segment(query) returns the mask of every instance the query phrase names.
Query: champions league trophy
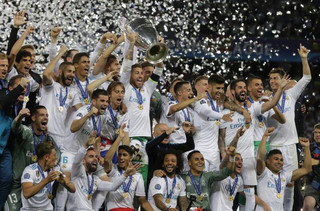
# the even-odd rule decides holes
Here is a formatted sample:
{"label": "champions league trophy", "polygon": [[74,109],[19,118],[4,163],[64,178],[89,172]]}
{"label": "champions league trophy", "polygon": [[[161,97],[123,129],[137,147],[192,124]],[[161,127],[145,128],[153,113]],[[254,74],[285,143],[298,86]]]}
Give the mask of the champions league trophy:
{"label": "champions league trophy", "polygon": [[128,21],[124,18],[122,18],[120,28],[127,34],[132,33],[136,33],[138,37],[135,46],[142,50],[146,50],[146,60],[152,64],[156,64],[161,62],[165,59],[168,54],[168,48],[164,43],[160,43],[158,40],[158,34],[154,26],[151,21],[145,18],[138,18],[131,20],[133,21]]}

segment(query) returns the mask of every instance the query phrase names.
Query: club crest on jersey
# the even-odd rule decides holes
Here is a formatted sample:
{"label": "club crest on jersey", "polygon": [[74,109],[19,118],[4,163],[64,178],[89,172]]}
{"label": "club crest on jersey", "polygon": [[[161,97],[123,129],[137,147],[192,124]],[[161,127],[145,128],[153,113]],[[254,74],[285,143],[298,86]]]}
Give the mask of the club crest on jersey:
{"label": "club crest on jersey", "polygon": [[200,102],[200,104],[207,104],[207,101],[204,99],[203,98]]}

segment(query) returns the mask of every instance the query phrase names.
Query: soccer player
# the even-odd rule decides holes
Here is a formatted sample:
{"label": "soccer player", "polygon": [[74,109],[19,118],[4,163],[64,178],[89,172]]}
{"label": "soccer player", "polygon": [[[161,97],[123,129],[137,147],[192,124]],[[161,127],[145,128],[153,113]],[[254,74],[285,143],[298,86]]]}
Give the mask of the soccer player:
{"label": "soccer player", "polygon": [[[281,151],[277,149],[272,150],[268,153],[266,157],[266,161],[263,160],[266,154],[266,142],[269,136],[276,130],[272,127],[266,129],[259,146],[258,152],[257,163],[256,167],[258,178],[257,192],[259,197],[268,204],[271,210],[283,211],[285,207],[284,200],[284,196],[285,188],[287,184],[300,178],[308,174],[312,169],[312,164],[310,150],[309,148],[310,144],[308,138],[300,138],[300,143],[304,149],[305,157],[304,163],[302,167],[293,171],[287,171],[283,169],[284,164],[284,160]],[[259,205],[256,210],[259,211],[264,210]]]}
{"label": "soccer player", "polygon": [[94,175],[94,173],[97,169],[98,165],[98,155],[95,150],[100,140],[94,132],[88,139],[85,145],[80,148],[76,156],[72,165],[72,180],[76,188],[76,193],[69,193],[69,198],[67,202],[67,210],[71,211],[86,210],[93,210],[92,197],[96,191],[114,191],[125,181],[127,177],[135,174],[137,169],[140,167],[140,163],[134,166],[130,165],[118,178],[114,178],[111,182],[100,180],[98,176]]}
{"label": "soccer player", "polygon": [[193,151],[188,154],[188,164],[190,167],[190,171],[182,176],[186,184],[187,197],[190,203],[192,197],[196,198],[192,203],[191,207],[201,207],[202,210],[209,211],[210,209],[210,196],[212,184],[215,181],[219,181],[224,179],[229,176],[230,173],[232,173],[234,164],[234,157],[236,154],[235,147],[228,147],[227,154],[230,155],[230,162],[228,162],[227,167],[219,171],[214,171],[204,172],[205,159],[200,151],[196,150]]}
{"label": "soccer player", "polygon": [[[286,120],[285,124],[279,124],[279,122],[269,117],[267,121],[268,126],[276,128],[274,132],[270,137],[269,141],[270,145],[270,150],[275,149],[279,149],[283,153],[284,165],[284,170],[288,171],[292,171],[298,168],[298,164],[296,146],[298,142],[298,137],[295,122],[295,105],[297,100],[305,88],[311,80],[311,73],[307,58],[310,51],[300,44],[298,51],[302,62],[303,73],[303,77],[294,85],[294,87],[284,92],[281,97],[278,106],[279,110],[284,114]],[[279,88],[280,83],[279,82],[283,77],[285,73],[282,68],[275,68],[270,71],[269,75],[270,83],[270,87],[275,94]],[[291,211],[293,206],[293,202],[294,188],[293,184],[289,184],[285,191],[285,211]]]}
{"label": "soccer player", "polygon": [[[250,125],[245,126],[248,127],[243,136],[240,137],[237,143],[237,149],[243,158],[243,167],[241,173],[241,175],[244,181],[246,201],[245,210],[253,210],[255,205],[254,190],[253,186],[257,185],[256,174],[255,169],[254,146],[254,142],[253,137],[254,127]],[[279,83],[280,87],[272,100],[268,102],[261,104],[253,104],[249,107],[246,99],[247,97],[247,91],[245,81],[241,79],[238,79],[231,82],[231,93],[234,95],[236,104],[246,109],[250,112],[252,120],[253,120],[251,124],[255,125],[256,116],[258,116],[270,109],[276,105],[284,89],[288,82],[288,77],[284,77]],[[221,137],[225,137],[222,143],[223,139],[220,139],[220,149],[222,153],[225,149],[224,146],[228,146],[232,141],[238,129],[245,125],[245,121],[244,116],[236,112],[232,117],[233,122],[228,122],[220,124],[220,133]],[[229,109],[225,109],[224,112],[229,113]]]}
{"label": "soccer player", "polygon": [[[19,114],[13,121],[11,126],[12,132],[15,134],[14,143],[12,154],[13,160],[12,164],[13,176],[13,182],[10,193],[6,202],[6,209],[12,211],[16,211],[20,210],[21,206],[21,179],[22,173],[25,167],[33,163],[37,162],[36,148],[38,144],[44,141],[53,141],[52,137],[47,134],[48,113],[44,106],[36,106],[31,114],[28,108],[20,110]],[[25,126],[21,123],[23,118],[28,117],[26,116],[31,116],[32,123],[31,126]],[[60,158],[60,151],[58,154],[58,158]],[[57,147],[55,151],[58,151]]]}
{"label": "soccer player", "polygon": [[165,175],[161,177],[155,176],[151,179],[149,186],[148,199],[154,210],[169,211],[177,211],[178,203],[181,210],[186,211],[188,206],[186,195],[186,187],[184,181],[179,174],[183,167],[183,163],[178,152],[171,150],[166,150],[163,154],[159,159],[159,167],[162,166],[161,168],[165,173]]}
{"label": "soccer player", "polygon": [[24,169],[21,179],[22,189],[22,211],[29,210],[53,210],[53,205],[52,207],[51,201],[54,197],[52,191],[53,182],[56,181],[60,184],[64,186],[67,190],[71,192],[75,192],[75,187],[68,176],[63,175],[60,170],[59,166],[56,166],[58,161],[54,143],[50,141],[45,142],[41,142],[36,148],[36,154],[38,158],[38,162],[31,164]]}
{"label": "soccer player", "polygon": [[[119,210],[119,211],[124,209],[133,211],[134,209],[133,201],[135,196],[138,198],[139,203],[144,210],[151,211],[153,210],[146,198],[143,176],[139,173],[135,173],[135,174],[127,178],[123,185],[116,190],[108,193],[107,198],[107,206],[108,210],[116,211]],[[121,125],[120,132],[118,137],[116,140],[111,146],[104,159],[104,168],[108,175],[111,181],[112,181],[120,177],[127,169],[131,164],[133,157],[134,152],[132,148],[126,145],[118,146],[125,136],[125,132],[124,131],[125,125]],[[112,164],[112,159],[114,155],[117,150],[118,147],[118,165]]]}

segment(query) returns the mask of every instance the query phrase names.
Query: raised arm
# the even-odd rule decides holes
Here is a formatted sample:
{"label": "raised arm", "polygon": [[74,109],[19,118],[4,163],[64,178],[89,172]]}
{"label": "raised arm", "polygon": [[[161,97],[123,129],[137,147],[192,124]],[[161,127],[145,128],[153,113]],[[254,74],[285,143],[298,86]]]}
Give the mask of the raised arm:
{"label": "raised arm", "polygon": [[259,145],[257,159],[257,164],[256,168],[257,172],[257,175],[261,175],[265,169],[265,165],[264,158],[266,154],[266,142],[269,136],[273,133],[274,129],[274,127],[268,127],[265,132]]}
{"label": "raised arm", "polygon": [[311,77],[311,73],[307,58],[308,54],[309,54],[309,50],[300,44],[298,51],[298,52],[300,56],[302,61],[303,71],[303,75],[310,75]]}
{"label": "raised arm", "polygon": [[246,123],[246,125],[250,125],[251,120],[252,121],[250,113],[244,108],[243,108],[240,106],[235,104],[234,102],[226,100],[223,100],[223,106],[228,109],[232,111],[235,111],[241,114],[245,117]]}
{"label": "raised arm", "polygon": [[87,86],[87,90],[90,97],[91,98],[93,91],[102,84],[108,81],[113,81],[113,77],[119,74],[119,72],[115,71],[108,73],[108,75],[106,75],[98,79],[93,81]]}
{"label": "raised arm", "polygon": [[10,52],[10,56],[12,55],[16,56],[20,50],[25,40],[28,35],[34,32],[34,27],[29,25],[29,27],[28,25],[25,31],[21,36],[15,43]]}
{"label": "raised arm", "polygon": [[306,175],[310,172],[312,171],[312,163],[310,149],[310,142],[308,138],[299,138],[300,143],[304,150],[305,157],[304,162],[302,167],[293,171],[291,181],[294,181]]}
{"label": "raised arm", "polygon": [[79,119],[74,120],[71,125],[70,130],[73,134],[74,133],[80,130],[85,123],[91,116],[96,114],[98,113],[98,109],[96,107],[92,106],[91,110],[85,115]]}
{"label": "raised arm", "polygon": [[219,129],[218,144],[219,150],[221,154],[222,159],[224,156],[225,158],[226,153],[225,144],[224,139],[225,141],[226,128],[222,128],[224,129]]}
{"label": "raised arm", "polygon": [[103,165],[105,172],[109,173],[112,169],[112,159],[117,150],[121,140],[125,137],[126,133],[125,135],[124,129],[126,125],[124,124],[123,124],[120,129],[120,132],[117,138],[113,144],[111,146],[106,154],[104,158],[104,163]]}
{"label": "raised arm", "polygon": [[22,120],[26,117],[30,116],[30,110],[27,108],[23,108],[25,109],[21,109],[19,113],[14,120],[11,125],[11,129],[14,134],[18,137],[19,136],[20,138],[16,140],[23,142],[23,141],[25,138],[23,133],[24,131],[24,129],[21,123]]}
{"label": "raised arm", "polygon": [[238,130],[234,138],[230,144],[229,146],[233,146],[233,147],[237,148],[237,144],[239,139],[245,132],[246,131],[244,127],[243,126],[239,129]]}
{"label": "raised arm", "polygon": [[14,23],[11,30],[9,40],[7,51],[7,55],[9,55],[13,46],[17,40],[17,36],[20,25],[21,26],[27,23],[27,21],[25,21],[25,11],[23,10],[16,13],[14,19]]}
{"label": "raised arm", "polygon": [[51,85],[53,81],[53,80],[52,76],[56,73],[54,73],[54,69],[57,63],[67,50],[67,48],[66,46],[62,46],[58,54],[47,66],[43,73],[43,84],[44,86],[49,85]]}
{"label": "raised arm", "polygon": [[286,121],[286,119],[283,113],[279,110],[277,106],[273,107],[273,109],[275,113],[276,114],[272,115],[272,119],[273,118],[279,122],[279,123],[284,124]]}
{"label": "raised arm", "polygon": [[[107,61],[107,59],[111,54],[124,40],[124,35],[122,35],[119,39],[112,33],[105,33],[101,38],[100,43],[103,45],[105,45],[107,41],[107,40],[111,40],[113,43],[104,51],[94,67],[93,71],[93,75],[97,75],[102,72],[104,71]],[[97,51],[96,54],[98,54]]]}
{"label": "raised arm", "polygon": [[198,96],[191,99],[185,100],[187,101],[180,102],[171,106],[170,106],[169,110],[168,115],[171,115],[179,111],[184,109],[189,106],[193,103],[203,98],[203,95],[199,96]]}
{"label": "raised arm", "polygon": [[261,109],[261,113],[265,113],[264,112],[269,110],[275,106],[276,106],[280,98],[281,97],[284,90],[285,86],[289,83],[290,79],[289,75],[284,75],[280,81],[279,82],[279,88],[272,99],[272,100],[262,104]]}

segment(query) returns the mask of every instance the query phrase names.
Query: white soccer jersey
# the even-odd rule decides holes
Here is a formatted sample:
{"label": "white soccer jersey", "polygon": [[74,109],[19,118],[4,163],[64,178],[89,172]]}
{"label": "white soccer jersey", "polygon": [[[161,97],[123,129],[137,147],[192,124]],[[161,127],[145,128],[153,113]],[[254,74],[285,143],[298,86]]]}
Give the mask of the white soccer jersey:
{"label": "white soccer jersey", "polygon": [[[91,82],[99,79],[107,75],[104,73],[100,73],[94,76],[90,76],[89,79]],[[107,81],[103,83],[97,88],[102,89],[107,90],[107,89],[111,82],[109,81]]]}
{"label": "white soccer jersey", "polygon": [[[66,124],[66,118],[68,109],[80,103],[81,103],[80,99],[78,95],[74,89],[68,86],[68,93],[66,101],[62,111],[59,111],[59,103],[60,93],[62,93],[62,98],[66,97],[66,88],[59,83],[52,81],[52,85],[45,86],[43,85],[40,91],[41,95],[40,105],[46,106],[49,117],[48,124],[48,130],[50,134],[61,136],[65,136],[69,133],[70,129]],[[60,147],[62,143],[56,143]],[[59,140],[54,140],[57,141]]]}
{"label": "white soccer jersey", "polygon": [[186,108],[182,110],[178,111],[173,114],[169,115],[170,107],[178,103],[175,101],[169,101],[168,104],[166,112],[168,118],[170,118],[174,119],[175,124],[172,126],[176,127],[180,127],[180,128],[170,135],[169,139],[171,143],[184,143],[186,142],[186,138],[185,133],[182,127],[182,123],[186,121],[189,121],[192,125],[193,123],[193,110],[189,107]]}
{"label": "white soccer jersey", "polygon": [[[267,118],[267,123],[269,127],[275,127],[275,131],[272,134],[269,139],[270,143],[270,146],[276,146],[274,147],[280,146],[294,144],[298,143],[298,137],[295,122],[295,105],[297,100],[305,88],[311,80],[311,76],[303,75],[303,76],[294,87],[286,91],[285,92],[285,98],[284,115],[287,121],[283,124],[281,124],[273,118]],[[277,104],[282,105],[283,94]],[[275,111],[271,111],[271,115],[273,115]]]}
{"label": "white soccer jersey", "polygon": [[[235,178],[231,178],[230,176],[223,180],[214,182],[212,186],[213,187],[212,191],[213,196],[210,198],[214,200],[209,204],[214,205],[215,206],[210,209],[215,210],[232,211],[233,201],[237,193],[238,192],[242,192],[243,190],[243,181],[240,175],[238,175],[238,181],[235,186],[235,182],[236,176]],[[234,186],[234,191],[232,195],[231,196],[233,197],[230,197],[230,191],[233,186]]]}
{"label": "white soccer jersey", "polygon": [[[46,211],[53,210],[53,205],[52,207],[51,201],[48,197],[48,191],[47,186],[45,186],[37,193],[33,196],[28,199],[25,198],[23,194],[23,190],[21,193],[22,206],[21,210],[25,211],[26,210],[37,210]],[[35,185],[41,182],[43,179],[40,172],[38,168],[38,163],[33,163],[26,167],[23,172],[22,175],[21,179],[21,183],[31,183]],[[60,171],[60,170],[59,166],[57,166],[52,169],[55,171]],[[49,172],[43,172],[45,178],[47,177],[48,173]],[[54,181],[51,182],[51,188],[54,182]]]}
{"label": "white soccer jersey", "polygon": [[129,137],[151,137],[150,119],[149,115],[150,107],[150,103],[151,97],[157,85],[157,82],[155,82],[150,79],[146,81],[140,91],[142,98],[142,107],[140,106],[136,91],[134,87],[130,83],[130,76],[132,61],[124,60],[123,64],[125,67],[123,72],[122,72],[120,80],[124,84],[126,92],[125,91],[124,102],[128,109],[128,119],[130,127],[129,128]]}
{"label": "white soccer jersey", "polygon": [[[93,115],[89,118],[88,118],[81,128],[76,132],[71,134],[67,139],[63,145],[63,151],[67,151],[71,153],[75,153],[79,150],[81,146],[84,146],[87,141],[87,140],[91,133],[95,130],[93,121],[93,117],[95,121],[98,129],[100,123],[99,123],[101,120],[101,128],[105,126],[105,119],[102,114],[97,116]],[[91,109],[91,105],[86,105],[84,106],[83,106],[76,112],[76,116],[74,120],[78,120],[85,116]]]}
{"label": "white soccer jersey", "polygon": [[[262,200],[268,204],[272,211],[282,211],[283,209],[284,195],[284,191],[287,184],[292,182],[291,181],[292,175],[292,171],[288,172],[284,171],[280,172],[281,186],[280,198],[276,197],[278,193],[276,187],[276,182],[274,181],[278,180],[278,175],[274,174],[266,167],[263,173],[257,177],[258,179],[257,191],[258,195]],[[258,205],[257,206],[256,210],[259,211],[263,211],[263,208]]]}
{"label": "white soccer jersey", "polygon": [[[72,87],[75,89],[79,97],[81,102],[83,105],[87,105],[90,104],[91,100],[89,96],[88,97],[88,101],[89,99],[88,103],[86,103],[84,102],[84,98],[81,91],[76,82],[75,79],[74,80],[71,86]],[[85,80],[86,81],[81,81],[79,80],[81,86],[84,91],[88,90],[87,89],[87,81]],[[88,78],[88,83],[89,85],[92,81],[88,76],[87,80]]]}
{"label": "white soccer jersey", "polygon": [[[67,210],[72,211],[84,210],[89,211],[93,211],[92,202],[92,196],[96,190],[107,191],[113,190],[123,183],[126,178],[122,175],[112,182],[102,181],[95,175],[93,174],[90,175],[86,173],[85,169],[82,163],[82,161],[86,154],[86,150],[82,146],[76,156],[72,168],[71,178],[76,188],[76,193],[68,193]],[[89,197],[89,185],[93,184],[92,190]]]}
{"label": "white soccer jersey", "polygon": [[[31,88],[30,86],[30,91],[33,92],[34,92],[39,88],[39,84],[30,76],[32,75],[30,75],[26,77],[30,82]],[[6,81],[9,82],[11,78],[19,74],[15,67],[13,67],[11,71],[8,73],[6,77]]]}
{"label": "white soccer jersey", "polygon": [[157,194],[161,194],[163,197],[163,202],[167,207],[168,208],[175,208],[177,207],[178,197],[181,196],[186,196],[186,188],[184,180],[178,175],[175,175],[176,183],[173,189],[172,195],[170,201],[167,201],[168,195],[169,194],[171,193],[174,180],[174,178],[165,177],[167,178],[168,186],[164,177],[158,177],[154,176],[151,180],[149,185],[148,198],[149,203],[151,204],[154,210],[158,211],[161,210],[157,208],[154,200],[153,196]]}
{"label": "white soccer jersey", "polygon": [[[262,114],[255,117],[255,124],[253,125],[254,127],[254,141],[261,141],[263,134],[264,134],[267,127],[267,118],[269,117],[271,109]],[[253,101],[254,104],[264,104],[260,101]]]}
{"label": "white soccer jersey", "polygon": [[[223,114],[212,110],[209,101],[205,99],[201,99],[195,103],[194,112],[194,126],[197,130],[193,138],[195,143],[195,150],[199,150],[203,155],[209,154],[214,152],[219,153],[218,143],[219,127],[219,120],[222,118]],[[217,101],[212,101],[216,105]]]}
{"label": "white soccer jersey", "polygon": [[174,101],[175,100],[171,97],[163,96],[162,94],[161,99],[161,108],[162,110],[160,119],[160,123],[166,124],[169,127],[173,127],[175,124],[175,119],[172,117],[168,117],[166,112],[168,109],[168,104],[170,101]]}
{"label": "white soccer jersey", "polygon": [[[261,114],[261,104],[252,104],[248,109],[251,115],[252,121],[250,125],[249,129],[246,129],[245,133],[239,138],[237,146],[237,152],[240,153],[243,158],[253,158],[254,156],[254,139],[253,141],[254,127],[257,119],[255,117]],[[226,128],[225,141],[225,146],[228,146],[233,140],[239,128],[240,129],[243,125],[245,129],[245,119],[243,115],[237,112],[235,112],[232,116],[232,122],[224,122],[223,121],[219,128]],[[223,114],[230,113],[230,110],[226,109],[224,111],[223,109]]]}
{"label": "white soccer jersey", "polygon": [[[141,174],[137,173],[132,176],[132,180],[127,196],[124,192],[123,185],[121,185],[118,189],[114,191],[110,191],[107,196],[107,209],[110,210],[116,208],[130,208],[134,209],[133,204],[134,195],[135,196],[146,196],[145,191],[143,178]],[[108,175],[111,181],[113,181],[120,177],[120,173],[116,165],[113,165],[113,167],[111,171]],[[128,184],[130,177],[129,177],[125,180],[125,184]]]}

